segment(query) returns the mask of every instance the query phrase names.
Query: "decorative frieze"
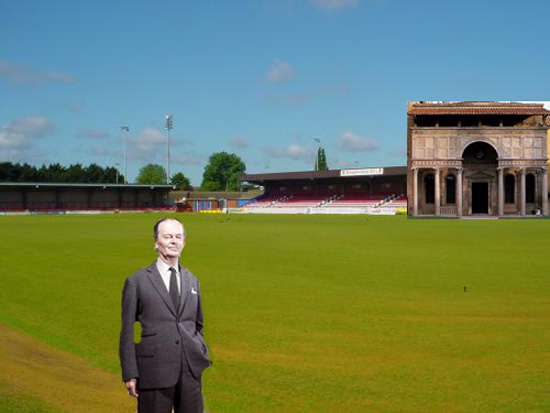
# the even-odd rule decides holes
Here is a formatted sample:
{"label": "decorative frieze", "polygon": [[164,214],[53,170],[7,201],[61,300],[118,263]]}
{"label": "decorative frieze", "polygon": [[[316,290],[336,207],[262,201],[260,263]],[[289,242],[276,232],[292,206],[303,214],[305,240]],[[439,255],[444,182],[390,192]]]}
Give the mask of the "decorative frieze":
{"label": "decorative frieze", "polygon": [[461,160],[433,160],[423,159],[421,160],[416,160],[412,161],[411,167],[424,168],[447,167],[461,167]]}
{"label": "decorative frieze", "polygon": [[495,148],[500,159],[541,159],[546,157],[546,136],[545,131],[541,131],[537,134],[525,134],[524,131],[517,131],[513,134],[503,136],[502,131],[481,131],[473,130],[471,131],[459,131],[455,134],[443,134],[438,131],[421,131],[424,133],[413,132],[412,160],[420,160],[424,159],[441,160],[461,159],[463,153],[467,146],[475,142],[484,142],[489,144]]}

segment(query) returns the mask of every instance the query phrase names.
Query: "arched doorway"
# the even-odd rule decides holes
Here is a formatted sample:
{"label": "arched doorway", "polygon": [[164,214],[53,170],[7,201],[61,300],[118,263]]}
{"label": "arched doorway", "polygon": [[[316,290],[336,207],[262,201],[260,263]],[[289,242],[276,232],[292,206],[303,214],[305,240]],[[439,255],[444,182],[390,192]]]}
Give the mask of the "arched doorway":
{"label": "arched doorway", "polygon": [[496,200],[496,170],[498,163],[498,155],[494,147],[485,142],[473,142],[464,149],[462,156],[462,163],[468,184],[469,192],[469,211],[473,214],[488,214],[495,210]]}

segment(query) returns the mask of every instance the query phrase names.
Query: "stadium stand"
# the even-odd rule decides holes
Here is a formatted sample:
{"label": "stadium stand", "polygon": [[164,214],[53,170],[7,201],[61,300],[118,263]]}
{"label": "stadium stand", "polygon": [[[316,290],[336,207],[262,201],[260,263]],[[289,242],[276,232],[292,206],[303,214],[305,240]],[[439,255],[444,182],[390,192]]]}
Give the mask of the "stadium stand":
{"label": "stadium stand", "polygon": [[122,184],[73,184],[51,183],[15,183],[1,182],[0,187],[0,213],[74,213],[88,211],[116,212],[129,211],[174,210],[176,206],[168,204],[168,193],[175,188],[170,185],[144,185]]}
{"label": "stadium stand", "polygon": [[246,213],[287,214],[360,214],[370,213],[375,210],[392,213],[399,209],[406,209],[406,198],[403,194],[406,190],[406,167],[389,167],[387,168],[369,168],[346,170],[337,170],[310,172],[293,172],[289,173],[248,175],[243,176],[241,180],[263,186],[266,193],[241,209]]}

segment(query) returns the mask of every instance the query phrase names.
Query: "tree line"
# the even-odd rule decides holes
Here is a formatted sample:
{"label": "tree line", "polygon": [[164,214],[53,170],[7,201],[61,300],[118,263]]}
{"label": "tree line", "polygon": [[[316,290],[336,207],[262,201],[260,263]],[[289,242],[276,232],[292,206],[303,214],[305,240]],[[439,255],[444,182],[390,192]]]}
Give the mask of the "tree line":
{"label": "tree line", "polygon": [[2,162],[0,165],[0,182],[39,182],[62,183],[113,183],[124,183],[124,176],[120,175],[117,169],[113,167],[102,167],[94,163],[87,166],[77,163],[66,167],[58,163],[37,167],[26,163],[20,164],[21,163]]}
{"label": "tree line", "polygon": [[[5,162],[0,164],[0,182],[40,182],[63,183],[126,183],[125,178],[113,167],[102,167],[94,163],[84,166],[79,163],[65,167],[58,163],[37,167],[27,164]],[[238,155],[225,152],[216,152],[210,156],[209,160],[204,170],[202,183],[200,189],[207,191],[238,191],[243,188],[239,178],[246,172],[246,165]],[[156,164],[148,164],[141,168],[136,179],[137,184],[166,184],[167,180],[166,170],[163,166]],[[170,177],[170,184],[175,185],[178,190],[193,190],[188,178],[181,171]],[[328,169],[326,154],[324,148],[318,148],[315,169],[320,171]]]}
{"label": "tree line", "polygon": [[[102,167],[94,163],[87,166],[77,163],[66,167],[58,163],[38,167],[25,163],[1,162],[0,167],[0,182],[21,182],[32,183],[36,182],[65,183],[125,183],[125,177],[119,173],[115,167]],[[247,170],[244,162],[236,154],[224,152],[213,153],[204,171],[201,189],[209,191],[237,191],[241,189],[240,177]],[[158,185],[167,183],[166,169],[162,166],[157,164],[148,164],[141,168],[136,179],[136,184],[153,184]],[[178,190],[193,190],[188,178],[181,171],[170,177],[170,184],[175,185]]]}

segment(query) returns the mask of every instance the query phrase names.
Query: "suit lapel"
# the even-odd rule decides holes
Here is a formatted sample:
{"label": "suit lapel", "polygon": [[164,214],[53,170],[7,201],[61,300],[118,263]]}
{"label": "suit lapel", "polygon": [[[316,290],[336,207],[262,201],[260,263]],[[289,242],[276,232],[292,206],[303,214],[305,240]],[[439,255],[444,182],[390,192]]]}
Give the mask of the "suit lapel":
{"label": "suit lapel", "polygon": [[186,269],[184,268],[183,268],[180,264],[179,269],[181,280],[181,290],[179,308],[179,313],[180,315],[183,311],[190,285],[190,279]]}
{"label": "suit lapel", "polygon": [[154,263],[147,268],[149,272],[148,276],[152,283],[154,287],[160,295],[167,306],[174,316],[176,316],[176,310],[174,306],[168,291],[157,268],[156,263]]}

